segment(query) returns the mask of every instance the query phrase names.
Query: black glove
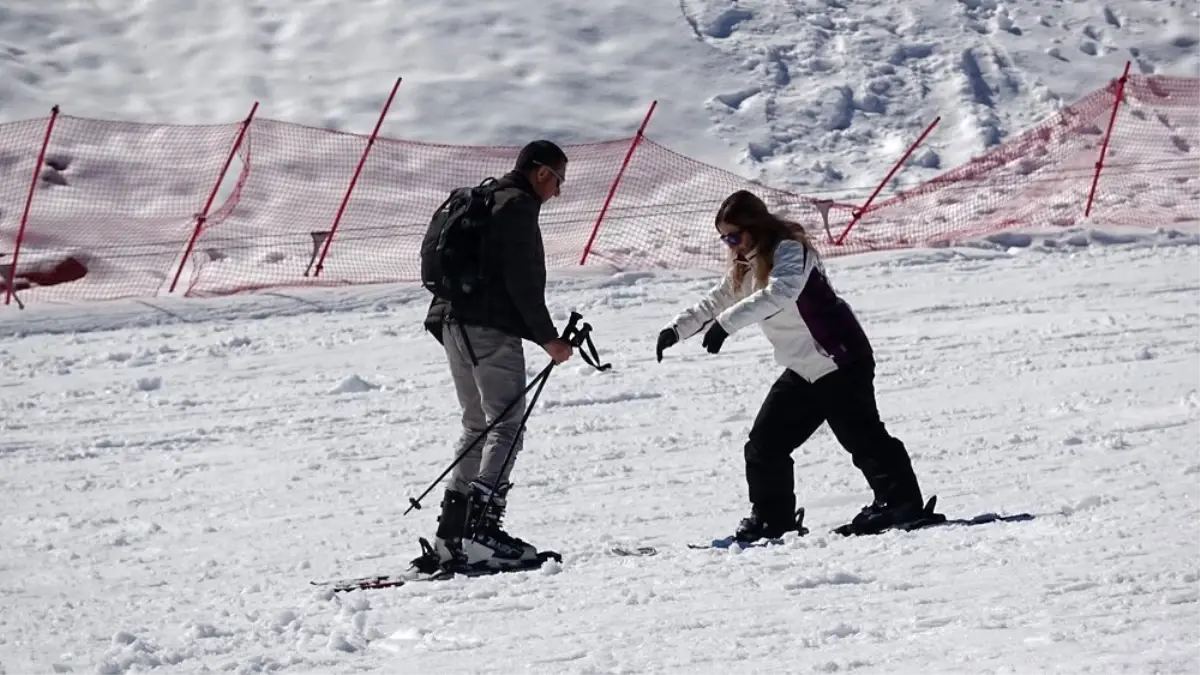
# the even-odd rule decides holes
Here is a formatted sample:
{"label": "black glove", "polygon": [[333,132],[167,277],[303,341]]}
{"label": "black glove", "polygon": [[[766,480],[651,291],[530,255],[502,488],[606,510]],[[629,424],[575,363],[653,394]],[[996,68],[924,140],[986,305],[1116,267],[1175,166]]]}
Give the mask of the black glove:
{"label": "black glove", "polygon": [[675,345],[678,341],[678,333],[672,326],[664,329],[659,333],[656,346],[656,354],[658,363],[662,361],[663,351],[668,348]]}
{"label": "black glove", "polygon": [[728,336],[727,332],[718,322],[714,321],[712,325],[705,334],[703,338],[702,345],[710,353],[715,354],[719,352],[723,343]]}

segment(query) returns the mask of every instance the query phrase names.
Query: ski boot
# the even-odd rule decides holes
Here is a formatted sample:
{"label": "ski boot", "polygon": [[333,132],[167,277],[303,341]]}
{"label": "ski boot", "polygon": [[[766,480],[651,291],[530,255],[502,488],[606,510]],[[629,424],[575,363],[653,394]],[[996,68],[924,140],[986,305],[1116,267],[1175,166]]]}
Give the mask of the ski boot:
{"label": "ski boot", "polygon": [[889,503],[876,500],[864,507],[850,522],[835,529],[836,533],[846,536],[878,534],[891,529],[910,530],[941,523],[946,520],[945,515],[934,512],[936,496],[930,499],[924,506],[920,500],[908,500]]}
{"label": "ski boot", "polygon": [[461,545],[469,568],[503,570],[536,567],[545,559],[534,546],[506,532],[501,523],[507,505],[506,496],[512,485],[507,483],[495,488],[480,481],[474,481],[469,485],[467,527]]}
{"label": "ski boot", "polygon": [[781,538],[786,532],[797,532],[802,536],[808,533],[808,529],[803,526],[804,508],[799,508],[793,515],[789,509],[767,511],[754,504],[750,516],[741,520],[735,532],[734,541],[741,543],[749,543],[763,539],[772,540]]}
{"label": "ski boot", "polygon": [[468,499],[466,495],[452,490],[446,490],[441,503],[442,511],[438,518],[438,527],[436,531],[433,546],[424,538],[419,539],[423,554],[411,562],[412,569],[425,574],[434,574],[453,566],[465,563],[466,559],[462,542],[467,527]]}

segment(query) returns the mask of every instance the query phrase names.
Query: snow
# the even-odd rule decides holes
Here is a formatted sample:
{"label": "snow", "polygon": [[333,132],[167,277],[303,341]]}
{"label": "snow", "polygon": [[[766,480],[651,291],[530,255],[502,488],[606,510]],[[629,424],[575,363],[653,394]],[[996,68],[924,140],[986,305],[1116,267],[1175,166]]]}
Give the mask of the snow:
{"label": "snow", "polygon": [[[1127,59],[1136,73],[1200,76],[1196,3],[1161,1],[548,0],[535,10],[514,0],[448,5],[389,1],[10,0],[0,7],[0,228],[11,242],[51,105],[62,106],[42,189],[61,199],[36,201],[22,260],[49,248],[85,258],[72,304],[24,293],[28,308],[0,312],[0,672],[1195,672],[1200,670],[1200,217],[1189,163],[1200,144],[1195,110],[1142,113],[1131,100],[1131,134],[1109,163],[1137,159],[1139,149],[1169,143],[1178,151],[1156,177],[1110,170],[1099,204],[1117,206],[1121,221],[1055,227],[1055,219],[1079,212],[1084,180],[1068,189],[1014,166],[1023,177],[961,194],[932,194],[937,217],[980,226],[998,201],[1021,204],[1030,212],[1020,227],[936,247],[828,259],[833,282],[861,316],[879,354],[878,395],[887,426],[908,445],[927,494],[952,518],[989,512],[1035,514],[1031,520],[851,540],[830,535],[870,497],[847,456],[824,428],[795,455],[800,502],[813,532],[775,547],[698,551],[686,545],[726,535],[746,512],[741,445],[777,367],[756,329],[730,339],[721,354],[705,354],[697,339],[653,362],[655,334],[685,304],[711,284],[714,242],[688,238],[711,213],[641,213],[637,207],[707,198],[715,204],[738,178],[860,204],[920,132],[938,115],[942,121],[883,195],[954,169],[1117,78]],[[514,532],[565,556],[533,572],[335,595],[308,580],[401,571],[432,534],[440,489],[402,513],[450,461],[459,421],[442,354],[421,326],[428,295],[411,285],[287,288],[230,297],[156,297],[253,101],[260,101],[253,175],[235,211],[184,278],[198,296],[279,280],[272,263],[310,257],[310,221],[328,223],[362,141],[343,135],[306,135],[271,120],[368,133],[396,77],[405,78],[381,133],[418,142],[513,146],[541,136],[567,144],[627,138],[657,99],[647,137],[678,153],[734,173],[652,162],[632,166],[607,247],[655,270],[625,271],[603,258],[585,268],[572,267],[588,224],[547,232],[553,272],[547,295],[560,327],[575,309],[594,325],[601,356],[615,365],[598,374],[577,359],[555,370],[532,417],[506,522]],[[339,246],[383,216],[424,213],[444,184],[478,180],[499,157],[474,148],[470,167],[435,152],[384,141],[365,170]],[[573,160],[563,209],[594,212],[625,143],[596,145]],[[406,250],[389,238],[339,248],[329,272],[356,282],[371,276]],[[905,202],[858,227],[872,238],[911,235],[929,213]],[[1081,177],[1092,163],[1090,138],[1062,151]],[[86,118],[206,127],[91,126]],[[611,547],[657,546],[647,558],[616,557]],[[137,297],[89,305],[118,284]],[[420,177],[423,193],[399,188],[395,175]],[[527,346],[530,377],[546,360]],[[288,164],[287,148],[303,148],[308,161]],[[275,190],[259,190],[254,175],[271,177]]]}
{"label": "snow", "polygon": [[[7,505],[0,519],[6,545],[0,555],[0,664],[6,672],[446,672],[692,672],[717,668],[799,672],[1194,672],[1200,665],[1200,570],[1196,562],[1200,365],[1197,231],[1140,230],[1120,237],[1088,230],[977,241],[974,245],[829,259],[831,278],[858,311],[879,353],[878,391],[885,422],[909,447],[925,489],[951,517],[1030,512],[1032,521],[845,540],[829,533],[870,498],[849,459],[824,428],[795,455],[799,494],[812,534],[771,547],[698,552],[684,544],[724,536],[746,512],[740,447],[758,404],[778,369],[757,329],[733,337],[715,357],[689,341],[654,363],[654,340],[661,325],[712,282],[706,274],[556,273],[547,294],[560,326],[572,309],[583,314],[611,371],[600,374],[576,359],[555,370],[531,419],[527,446],[516,465],[508,524],[514,532],[564,555],[563,562],[525,573],[334,595],[308,580],[403,570],[433,529],[440,488],[423,500],[424,510],[401,514],[449,462],[458,420],[442,356],[420,325],[427,300],[418,288],[394,285],[73,307],[33,306],[0,322],[0,365],[4,370],[0,481]],[[610,546],[657,546],[655,557],[618,558]],[[540,371],[546,356],[528,346],[528,373]]]}
{"label": "snow", "polygon": [[945,116],[920,159],[900,179],[910,185],[952,167],[1118,77],[1126,60],[1133,60],[1134,72],[1200,76],[1196,31],[1200,9],[1185,1],[1077,1],[913,0],[904,3],[827,0],[690,0],[651,3],[629,0],[584,3],[550,0],[537,12],[517,0],[498,0],[482,5],[378,0],[263,0],[199,3],[135,0],[9,0],[0,17],[0,120],[43,117],[55,103],[77,116],[194,124],[237,123],[259,99],[264,117],[359,133],[369,132],[396,76],[406,78],[382,132],[400,138],[468,145],[512,145],[542,135],[567,144],[625,137],[633,133],[652,99],[660,101],[648,134],[674,150],[780,187],[862,200],[935,115]]}

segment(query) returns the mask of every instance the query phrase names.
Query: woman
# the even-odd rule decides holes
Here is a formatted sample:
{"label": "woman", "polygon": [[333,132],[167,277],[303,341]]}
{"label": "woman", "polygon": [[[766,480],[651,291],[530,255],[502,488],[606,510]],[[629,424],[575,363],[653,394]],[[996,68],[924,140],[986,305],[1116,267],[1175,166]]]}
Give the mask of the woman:
{"label": "woman", "polygon": [[704,331],[703,346],[711,353],[718,353],[726,337],[757,322],[774,349],[776,361],[786,368],[769,391],[752,426],[744,451],[751,513],[739,526],[734,537],[741,542],[778,538],[786,532],[799,530],[791,454],[826,421],[840,444],[848,451],[874,493],[874,500],[840,531],[844,534],[870,534],[939,516],[927,512],[904,444],[888,433],[878,414],[873,385],[875,363],[872,348],[852,310],[831,288],[820,260],[801,226],[772,215],[762,200],[748,191],[737,191],[724,200],[715,218],[716,229],[731,252],[731,269],[721,282],[695,305],[679,314],[658,336],[657,357],[661,363],[663,350]]}

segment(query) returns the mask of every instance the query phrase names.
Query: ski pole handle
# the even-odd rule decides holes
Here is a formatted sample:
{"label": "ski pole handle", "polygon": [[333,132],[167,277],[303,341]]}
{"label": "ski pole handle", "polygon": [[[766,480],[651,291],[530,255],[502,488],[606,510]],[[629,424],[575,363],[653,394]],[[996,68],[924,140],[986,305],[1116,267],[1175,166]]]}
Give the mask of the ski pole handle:
{"label": "ski pole handle", "polygon": [[577,324],[583,318],[578,312],[572,311],[568,322],[561,335],[561,338],[568,341],[571,341],[574,334],[577,330]]}
{"label": "ski pole handle", "polygon": [[588,338],[592,329],[591,325],[588,323],[584,323],[583,327],[576,330],[575,334],[571,337],[569,341],[574,348],[580,348],[584,345]]}

